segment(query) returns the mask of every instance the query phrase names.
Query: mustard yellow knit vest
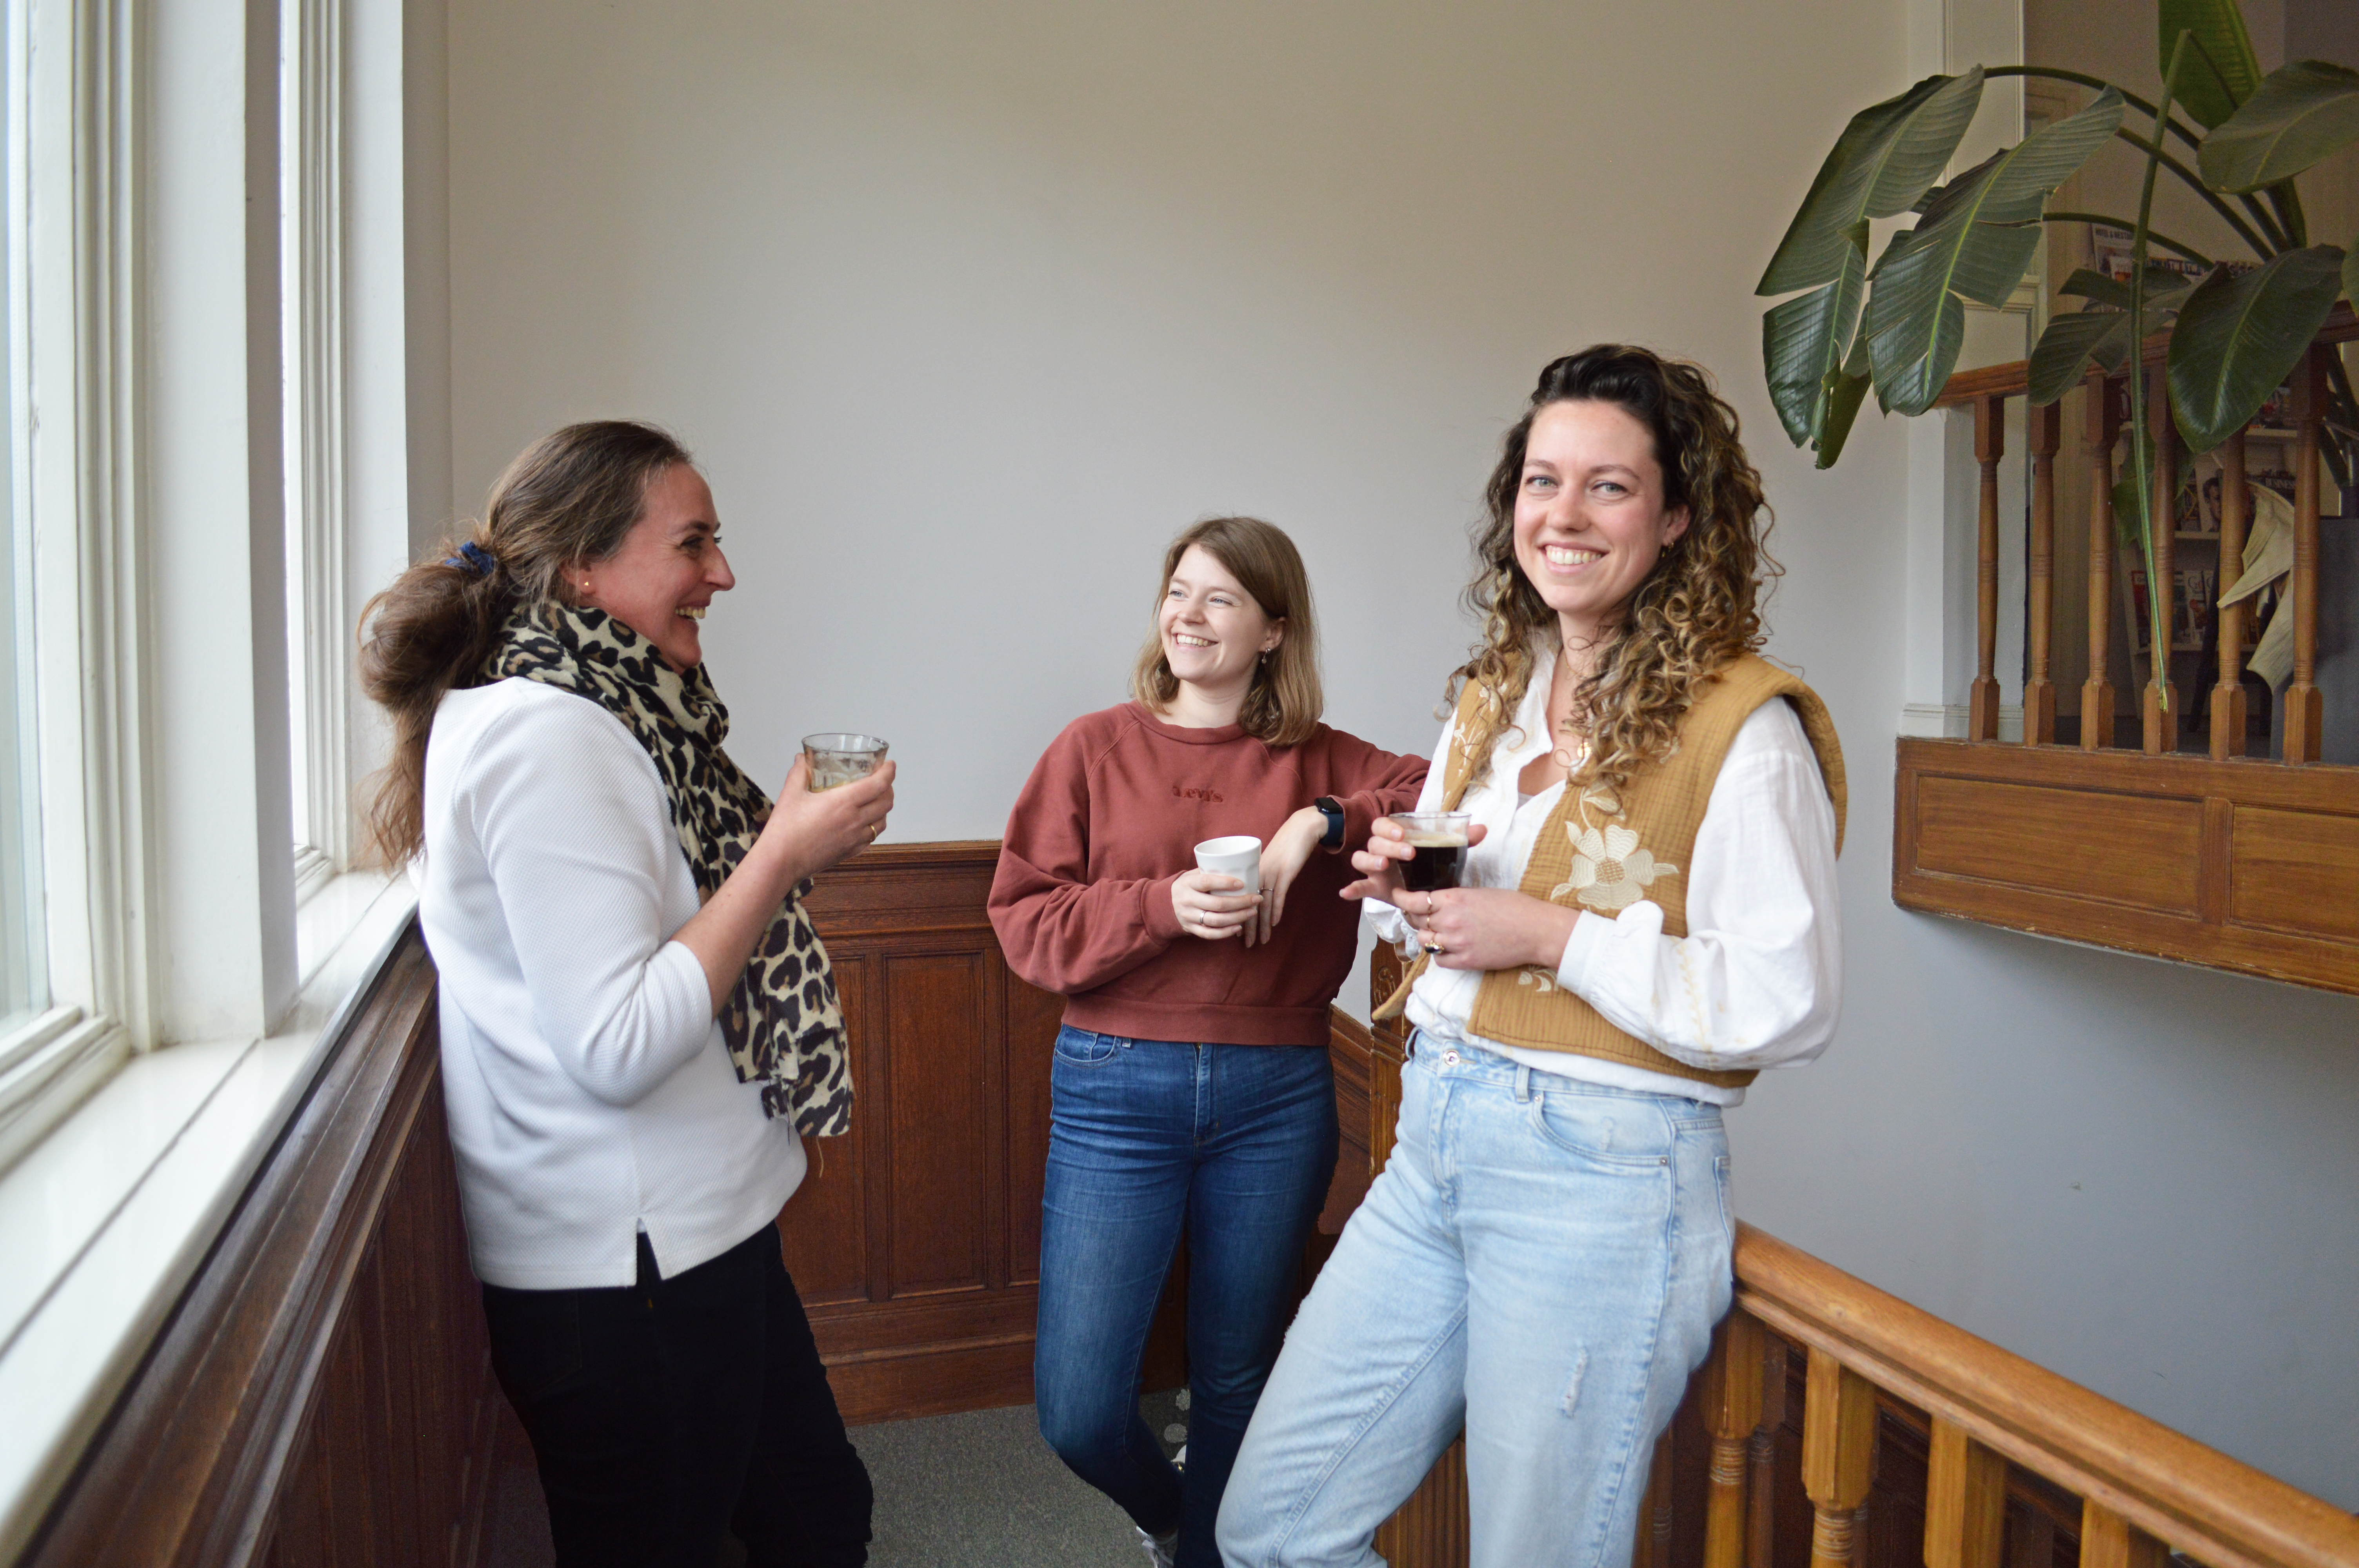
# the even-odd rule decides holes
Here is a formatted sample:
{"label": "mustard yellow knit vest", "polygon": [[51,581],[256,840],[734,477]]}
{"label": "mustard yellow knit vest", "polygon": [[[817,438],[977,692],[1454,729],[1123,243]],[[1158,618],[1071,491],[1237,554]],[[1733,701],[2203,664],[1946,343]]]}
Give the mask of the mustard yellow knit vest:
{"label": "mustard yellow knit vest", "polygon": [[[1569,784],[1539,834],[1518,890],[1527,895],[1610,917],[1642,897],[1662,908],[1667,935],[1686,936],[1686,875],[1698,831],[1728,747],[1743,724],[1762,703],[1779,697],[1793,704],[1813,749],[1833,806],[1840,850],[1847,798],[1840,742],[1824,705],[1799,678],[1749,654],[1723,668],[1698,695],[1680,725],[1677,748],[1669,758],[1640,770],[1620,792]],[[1531,966],[1485,974],[1468,1026],[1476,1036],[1516,1046],[1581,1054],[1722,1087],[1743,1087],[1756,1076],[1753,1070],[1715,1070],[1688,1065],[1613,1025],[1581,998],[1559,985],[1554,970]],[[1456,810],[1473,777],[1474,760],[1454,746],[1445,763],[1443,809]],[[1377,1016],[1397,1015],[1430,959],[1422,954]],[[1482,697],[1471,681],[1458,703],[1457,730],[1462,735]]]}

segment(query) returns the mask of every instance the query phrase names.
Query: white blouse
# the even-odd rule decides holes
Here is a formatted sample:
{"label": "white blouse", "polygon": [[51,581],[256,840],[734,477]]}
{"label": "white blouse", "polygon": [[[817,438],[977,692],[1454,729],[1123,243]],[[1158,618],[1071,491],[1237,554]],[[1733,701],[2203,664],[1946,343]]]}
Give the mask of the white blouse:
{"label": "white blouse", "polygon": [[726,1053],[701,961],[672,936],[700,908],[698,890],[669,817],[666,789],[651,758],[617,719],[592,700],[543,684],[516,678],[447,694],[435,716],[425,768],[420,925],[440,976],[440,1013],[444,1087],[473,1269],[486,1283],[530,1290],[627,1286],[636,1278],[636,1235],[644,1232],[665,1277],[717,1256],[772,1222],[805,1174],[805,1154],[789,1120],[765,1117],[758,1085],[740,1084]]}
{"label": "white blouse", "polygon": [[[1641,898],[1610,917],[1584,908],[1559,964],[1557,979],[1619,1028],[1683,1064],[1721,1071],[1807,1063],[1821,1051],[1838,1023],[1841,992],[1841,940],[1832,807],[1813,751],[1791,705],[1774,699],[1755,711],[1734,735],[1711,794],[1685,873],[1687,937],[1665,936],[1661,906]],[[1460,804],[1488,834],[1466,853],[1462,885],[1516,888],[1563,784],[1521,799],[1516,784],[1523,768],[1548,750],[1548,681],[1536,680],[1495,748],[1491,770]],[[1471,1044],[1540,1070],[1593,1083],[1735,1106],[1745,1093],[1586,1055],[1507,1046],[1475,1035],[1468,1026],[1484,972],[1447,968],[1429,964],[1408,1000],[1408,1021],[1440,1042]],[[1407,920],[1393,906],[1371,899],[1364,913],[1375,935],[1402,945],[1413,940]],[[1438,744],[1419,810],[1439,810],[1455,719]]]}

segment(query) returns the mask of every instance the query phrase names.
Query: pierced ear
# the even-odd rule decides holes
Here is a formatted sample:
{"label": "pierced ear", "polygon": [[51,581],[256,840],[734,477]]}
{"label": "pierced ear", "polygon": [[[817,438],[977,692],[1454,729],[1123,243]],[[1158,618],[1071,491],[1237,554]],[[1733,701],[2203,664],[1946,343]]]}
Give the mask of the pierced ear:
{"label": "pierced ear", "polygon": [[1679,539],[1687,532],[1690,522],[1690,513],[1689,508],[1683,506],[1675,509],[1666,518],[1662,544],[1668,545]]}

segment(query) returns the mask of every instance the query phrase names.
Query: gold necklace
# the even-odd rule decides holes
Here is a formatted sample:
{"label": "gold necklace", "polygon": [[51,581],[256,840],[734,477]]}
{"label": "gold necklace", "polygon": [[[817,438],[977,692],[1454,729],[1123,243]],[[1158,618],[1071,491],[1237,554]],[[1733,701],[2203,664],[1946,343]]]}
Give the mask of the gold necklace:
{"label": "gold necklace", "polygon": [[[1569,703],[1567,711],[1556,726],[1569,738],[1564,742],[1554,747],[1551,754],[1553,762],[1570,776],[1578,771],[1590,753],[1588,739],[1576,729]],[[1569,677],[1573,674],[1569,649],[1560,647],[1560,660]]]}

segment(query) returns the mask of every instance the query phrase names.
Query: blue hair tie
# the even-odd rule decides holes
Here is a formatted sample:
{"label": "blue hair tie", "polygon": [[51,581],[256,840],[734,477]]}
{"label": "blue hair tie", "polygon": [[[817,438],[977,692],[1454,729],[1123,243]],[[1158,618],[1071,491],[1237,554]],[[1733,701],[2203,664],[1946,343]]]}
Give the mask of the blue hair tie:
{"label": "blue hair tie", "polygon": [[473,542],[469,542],[462,546],[458,556],[444,558],[443,565],[465,568],[472,576],[484,577],[490,575],[497,564],[491,553]]}

